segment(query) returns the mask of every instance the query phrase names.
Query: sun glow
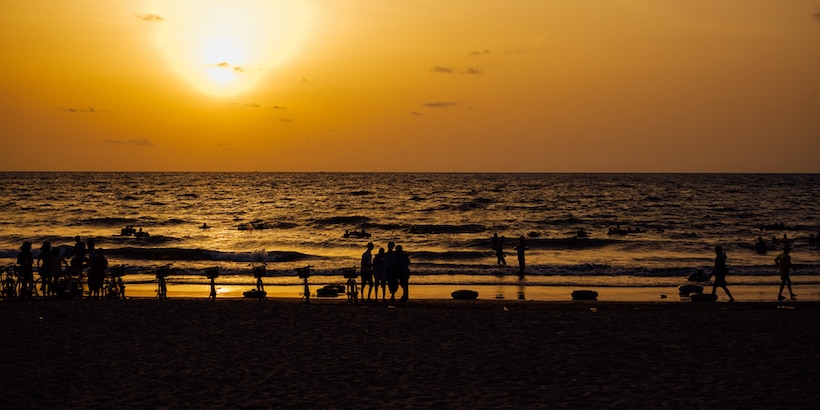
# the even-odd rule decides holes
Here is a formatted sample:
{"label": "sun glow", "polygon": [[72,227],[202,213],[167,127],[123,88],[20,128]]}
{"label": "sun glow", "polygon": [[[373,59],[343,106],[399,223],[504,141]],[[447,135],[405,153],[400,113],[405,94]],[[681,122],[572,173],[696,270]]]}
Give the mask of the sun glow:
{"label": "sun glow", "polygon": [[253,89],[272,69],[286,62],[304,40],[307,24],[305,7],[297,0],[203,0],[199,1],[157,1],[151,10],[163,19],[157,25],[157,42],[175,71],[196,89],[214,96],[227,96],[239,94]]}

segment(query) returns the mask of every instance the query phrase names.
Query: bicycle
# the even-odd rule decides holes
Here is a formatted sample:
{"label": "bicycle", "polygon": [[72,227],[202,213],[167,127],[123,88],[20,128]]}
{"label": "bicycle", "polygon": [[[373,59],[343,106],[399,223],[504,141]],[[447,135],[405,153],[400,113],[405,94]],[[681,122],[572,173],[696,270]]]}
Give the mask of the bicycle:
{"label": "bicycle", "polygon": [[18,295],[17,292],[17,280],[15,279],[17,275],[16,267],[14,264],[10,264],[5,267],[3,276],[2,281],[2,294],[3,300],[7,300],[9,301],[16,300]]}
{"label": "bicycle", "polygon": [[167,264],[155,268],[155,274],[158,282],[157,291],[157,297],[160,299],[167,299],[167,292],[166,277],[170,275],[171,269],[171,264]]}
{"label": "bicycle", "polygon": [[114,299],[125,299],[125,286],[122,277],[125,273],[125,265],[118,265],[111,268],[109,272],[108,279],[104,284],[103,293],[103,298]]}

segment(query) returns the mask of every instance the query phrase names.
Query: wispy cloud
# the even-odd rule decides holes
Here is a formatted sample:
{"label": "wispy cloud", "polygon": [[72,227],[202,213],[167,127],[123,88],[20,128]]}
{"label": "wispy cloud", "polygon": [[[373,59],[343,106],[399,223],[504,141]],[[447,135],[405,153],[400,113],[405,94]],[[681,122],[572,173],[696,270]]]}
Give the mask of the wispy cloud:
{"label": "wispy cloud", "polygon": [[813,14],[813,17],[817,19],[820,19],[820,7],[819,7],[817,8],[816,8]]}
{"label": "wispy cloud", "polygon": [[72,113],[93,113],[108,112],[108,110],[102,109],[96,109],[90,106],[86,108],[77,108],[71,107],[65,108],[61,108],[62,111]]}
{"label": "wispy cloud", "polygon": [[410,115],[415,116],[423,116],[423,114],[419,112],[415,111],[411,111],[410,114]]}
{"label": "wispy cloud", "polygon": [[423,104],[424,107],[431,108],[446,108],[450,107],[457,106],[460,104],[456,102],[441,101],[439,102],[428,102]]}
{"label": "wispy cloud", "polygon": [[140,20],[148,22],[161,22],[166,20],[162,17],[156,14],[150,13],[146,14],[138,14],[137,16]]}
{"label": "wispy cloud", "polygon": [[147,146],[153,146],[154,144],[147,139],[143,138],[141,139],[120,140],[112,139],[104,139],[102,142],[109,144],[120,145]]}
{"label": "wispy cloud", "polygon": [[430,70],[437,73],[442,73],[451,74],[454,72],[453,68],[449,67],[441,66],[433,66]]}
{"label": "wispy cloud", "polygon": [[263,109],[284,110],[288,109],[285,106],[279,105],[266,106],[255,102],[247,103],[242,103],[233,101],[228,104],[235,107],[245,107],[257,109]]}
{"label": "wispy cloud", "polygon": [[211,66],[214,67],[226,69],[230,69],[236,72],[244,72],[245,70],[243,67],[239,66],[235,66],[223,61],[217,64]]}
{"label": "wispy cloud", "polygon": [[[455,74],[457,70],[452,67],[444,66],[440,66],[436,65],[429,70],[435,73],[449,74]],[[477,68],[466,68],[458,71],[459,74],[465,74],[472,75],[481,74],[484,72]]]}
{"label": "wispy cloud", "polygon": [[477,50],[471,51],[468,55],[468,56],[473,57],[487,55],[491,54],[490,53],[490,51],[486,49],[484,50]]}

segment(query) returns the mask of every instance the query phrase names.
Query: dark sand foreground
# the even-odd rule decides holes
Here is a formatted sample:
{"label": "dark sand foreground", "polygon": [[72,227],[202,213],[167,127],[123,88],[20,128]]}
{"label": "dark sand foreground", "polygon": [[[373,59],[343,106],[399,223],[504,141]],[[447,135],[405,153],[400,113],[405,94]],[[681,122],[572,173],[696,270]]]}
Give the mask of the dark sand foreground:
{"label": "dark sand foreground", "polygon": [[4,408],[156,408],[523,408],[659,408],[815,408],[820,401],[820,304],[806,301],[783,306],[775,303],[620,303],[614,302],[420,301],[390,309],[382,304],[354,308],[339,301],[319,301],[308,306],[295,300],[185,300],[57,301],[0,304],[1,349],[0,376]]}

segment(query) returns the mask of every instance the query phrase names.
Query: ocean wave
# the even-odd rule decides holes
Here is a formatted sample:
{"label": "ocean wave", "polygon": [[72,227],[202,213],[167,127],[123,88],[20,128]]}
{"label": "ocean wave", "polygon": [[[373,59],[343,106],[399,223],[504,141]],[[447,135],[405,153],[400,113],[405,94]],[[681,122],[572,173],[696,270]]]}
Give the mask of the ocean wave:
{"label": "ocean wave", "polygon": [[369,217],[356,215],[354,216],[337,216],[322,218],[316,218],[313,222],[318,225],[361,225],[367,223],[370,219]]}
{"label": "ocean wave", "polygon": [[249,263],[258,262],[295,262],[316,259],[321,257],[290,251],[270,251],[260,254],[260,251],[248,252],[227,252],[199,249],[171,248],[147,248],[125,247],[126,248],[106,249],[106,255],[121,260],[178,261],[197,261],[245,262]]}
{"label": "ocean wave", "polygon": [[407,232],[415,234],[453,234],[476,233],[486,232],[488,230],[484,225],[476,224],[453,225],[445,224],[420,224],[418,225],[411,225],[407,228]]}
{"label": "ocean wave", "polygon": [[100,218],[91,218],[79,220],[74,225],[86,225],[108,227],[119,227],[127,225],[135,225],[139,223],[138,219],[131,218],[113,217],[104,217]]}

